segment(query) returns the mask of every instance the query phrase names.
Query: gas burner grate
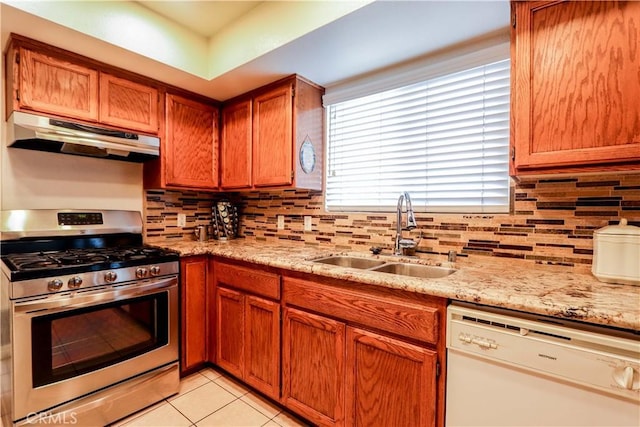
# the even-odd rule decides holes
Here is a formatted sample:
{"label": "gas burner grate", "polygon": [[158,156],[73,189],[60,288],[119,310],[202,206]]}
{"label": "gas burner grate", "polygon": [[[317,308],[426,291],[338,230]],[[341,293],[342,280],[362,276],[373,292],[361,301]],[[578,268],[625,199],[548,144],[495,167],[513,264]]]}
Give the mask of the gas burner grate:
{"label": "gas burner grate", "polygon": [[132,266],[178,259],[177,253],[160,248],[143,246],[132,246],[134,247],[82,248],[67,249],[59,251],[46,251],[6,254],[2,256],[3,261],[12,273],[27,276],[34,274],[41,277],[47,271],[50,275],[65,274],[72,274],[78,272]]}

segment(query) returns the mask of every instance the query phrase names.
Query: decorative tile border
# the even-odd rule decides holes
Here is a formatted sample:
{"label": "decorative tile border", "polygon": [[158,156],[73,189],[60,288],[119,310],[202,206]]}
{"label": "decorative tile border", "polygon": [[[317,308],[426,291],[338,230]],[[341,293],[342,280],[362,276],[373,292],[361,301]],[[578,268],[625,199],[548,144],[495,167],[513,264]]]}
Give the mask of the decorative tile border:
{"label": "decorative tile border", "polygon": [[[418,228],[404,234],[419,241],[418,255],[445,255],[452,249],[463,257],[487,257],[523,259],[538,263],[555,264],[588,271],[592,262],[594,230],[618,222],[620,218],[627,218],[630,224],[640,226],[640,174],[610,175],[545,179],[529,179],[513,184],[512,214],[438,214],[416,213]],[[339,250],[368,250],[372,245],[392,249],[395,233],[395,213],[331,213],[324,210],[322,193],[303,190],[285,190],[273,192],[261,191],[224,195],[240,205],[240,235],[247,239],[270,242],[286,242],[310,246],[329,247]],[[194,226],[211,220],[211,206],[222,194],[166,191],[146,191],[146,235],[148,240],[192,240]],[[187,227],[180,229],[175,226],[178,212],[187,212]],[[312,231],[304,231],[303,219],[307,215],[312,217]],[[285,230],[277,230],[277,215],[285,215]]]}

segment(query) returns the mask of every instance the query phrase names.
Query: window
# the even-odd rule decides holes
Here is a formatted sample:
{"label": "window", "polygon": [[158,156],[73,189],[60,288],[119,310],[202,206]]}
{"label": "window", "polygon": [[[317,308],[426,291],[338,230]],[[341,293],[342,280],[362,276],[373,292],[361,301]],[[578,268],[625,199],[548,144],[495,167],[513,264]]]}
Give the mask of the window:
{"label": "window", "polygon": [[326,208],[330,211],[394,211],[399,195],[408,190],[416,211],[443,212],[508,212],[509,180],[508,169],[509,131],[510,61],[504,59],[361,97],[327,105],[328,137],[326,191]]}

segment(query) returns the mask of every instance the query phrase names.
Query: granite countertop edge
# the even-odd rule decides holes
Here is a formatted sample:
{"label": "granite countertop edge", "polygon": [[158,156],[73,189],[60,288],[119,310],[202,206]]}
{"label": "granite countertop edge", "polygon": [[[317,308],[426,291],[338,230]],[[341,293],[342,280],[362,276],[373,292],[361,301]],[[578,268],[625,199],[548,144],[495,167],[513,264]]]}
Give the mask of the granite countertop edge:
{"label": "granite countertop edge", "polygon": [[404,262],[439,265],[444,259],[407,259],[383,255],[372,255],[367,252],[343,251],[303,246],[267,243],[239,239],[230,241],[188,242],[164,242],[150,244],[179,252],[181,256],[204,255],[213,255],[282,269],[419,293],[451,299],[590,323],[640,331],[640,286],[615,284],[600,282],[593,275],[570,272],[566,267],[540,266],[518,260],[500,260],[496,262],[476,262],[459,261],[455,266],[458,270],[452,275],[437,279],[423,279],[316,263],[312,259],[333,255],[345,255],[380,259],[390,262]]}

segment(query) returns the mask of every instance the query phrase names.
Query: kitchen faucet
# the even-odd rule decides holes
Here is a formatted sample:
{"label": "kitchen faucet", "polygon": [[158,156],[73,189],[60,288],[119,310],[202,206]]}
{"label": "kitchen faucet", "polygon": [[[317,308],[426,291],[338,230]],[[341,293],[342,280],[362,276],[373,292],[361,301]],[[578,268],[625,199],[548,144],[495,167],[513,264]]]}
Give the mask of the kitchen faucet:
{"label": "kitchen faucet", "polygon": [[405,191],[404,193],[399,196],[397,207],[397,217],[396,232],[394,254],[397,255],[403,255],[401,246],[402,240],[402,209],[403,201],[406,205],[406,224],[405,229],[410,230],[416,228],[417,224],[415,218],[409,193]]}

